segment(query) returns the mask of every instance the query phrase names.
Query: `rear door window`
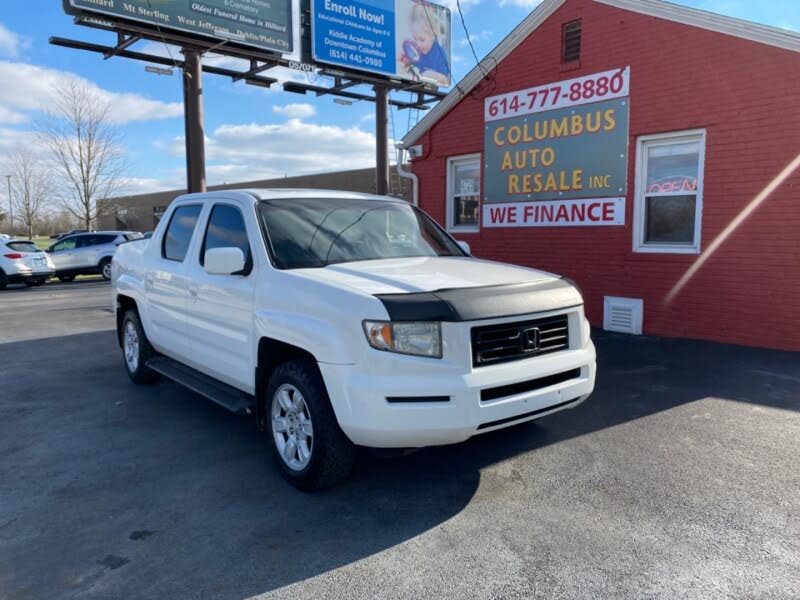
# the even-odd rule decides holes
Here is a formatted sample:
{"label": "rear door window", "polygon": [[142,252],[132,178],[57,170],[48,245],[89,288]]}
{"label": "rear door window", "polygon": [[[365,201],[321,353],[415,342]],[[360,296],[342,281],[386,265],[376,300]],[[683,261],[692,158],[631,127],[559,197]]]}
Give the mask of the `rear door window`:
{"label": "rear door window", "polygon": [[97,235],[93,236],[93,245],[101,245],[110,244],[114,242],[119,236],[115,234],[104,234],[102,235]]}
{"label": "rear door window", "polygon": [[202,209],[202,205],[189,205],[176,208],[171,218],[162,243],[162,255],[165,259],[181,262],[185,259],[199,215]]}

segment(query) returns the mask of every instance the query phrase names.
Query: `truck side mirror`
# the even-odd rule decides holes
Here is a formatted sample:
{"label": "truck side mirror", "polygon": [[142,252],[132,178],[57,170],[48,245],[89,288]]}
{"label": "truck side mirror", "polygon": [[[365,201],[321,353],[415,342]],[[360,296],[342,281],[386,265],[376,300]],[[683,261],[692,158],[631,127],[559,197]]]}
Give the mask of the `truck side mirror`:
{"label": "truck side mirror", "polygon": [[468,255],[471,255],[471,251],[470,246],[467,242],[463,241],[457,241],[457,243],[462,250]]}
{"label": "truck side mirror", "polygon": [[244,270],[245,266],[245,256],[241,249],[234,247],[223,247],[207,250],[204,257],[204,265],[206,272],[212,275],[230,275],[238,273]]}

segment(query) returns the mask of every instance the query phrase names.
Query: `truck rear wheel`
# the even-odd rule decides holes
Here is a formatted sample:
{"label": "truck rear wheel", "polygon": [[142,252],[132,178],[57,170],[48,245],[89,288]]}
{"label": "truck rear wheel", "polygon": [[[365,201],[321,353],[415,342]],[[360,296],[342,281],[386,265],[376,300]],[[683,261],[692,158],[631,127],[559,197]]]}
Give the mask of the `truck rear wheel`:
{"label": "truck rear wheel", "polygon": [[311,360],[303,359],[282,363],[274,372],[266,389],[265,410],[270,423],[267,429],[274,458],[284,478],[295,487],[305,491],[314,491],[334,486],[348,478],[355,462],[355,447],[342,431],[334,413],[323,381],[316,365]]}
{"label": "truck rear wheel", "polygon": [[146,336],[138,314],[136,310],[131,309],[126,312],[122,325],[121,336],[123,356],[127,372],[132,381],[137,384],[151,384],[159,379],[159,374],[145,366],[147,362],[158,354],[150,344]]}

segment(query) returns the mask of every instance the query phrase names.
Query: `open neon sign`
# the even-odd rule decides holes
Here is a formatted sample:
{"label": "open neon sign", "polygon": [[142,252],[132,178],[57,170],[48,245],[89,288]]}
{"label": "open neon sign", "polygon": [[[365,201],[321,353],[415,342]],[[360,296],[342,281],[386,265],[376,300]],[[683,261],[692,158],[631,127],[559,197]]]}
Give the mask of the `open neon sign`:
{"label": "open neon sign", "polygon": [[672,178],[665,178],[652,183],[648,188],[648,193],[660,193],[683,192],[697,192],[697,178],[680,176]]}

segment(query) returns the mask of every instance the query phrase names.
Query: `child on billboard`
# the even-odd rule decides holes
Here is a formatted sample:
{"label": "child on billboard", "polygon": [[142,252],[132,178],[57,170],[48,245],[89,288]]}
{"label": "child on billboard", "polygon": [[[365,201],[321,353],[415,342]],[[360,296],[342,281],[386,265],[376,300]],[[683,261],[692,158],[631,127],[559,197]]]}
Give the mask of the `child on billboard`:
{"label": "child on billboard", "polygon": [[[403,42],[399,61],[407,71],[414,72],[422,79],[435,81],[438,86],[447,87],[450,83],[450,69],[448,63],[448,58],[442,42],[447,45],[446,32],[442,31],[439,14],[444,8],[429,4],[423,0],[414,0],[409,16],[409,28],[413,39],[408,39]],[[441,37],[437,32],[443,33]]]}

